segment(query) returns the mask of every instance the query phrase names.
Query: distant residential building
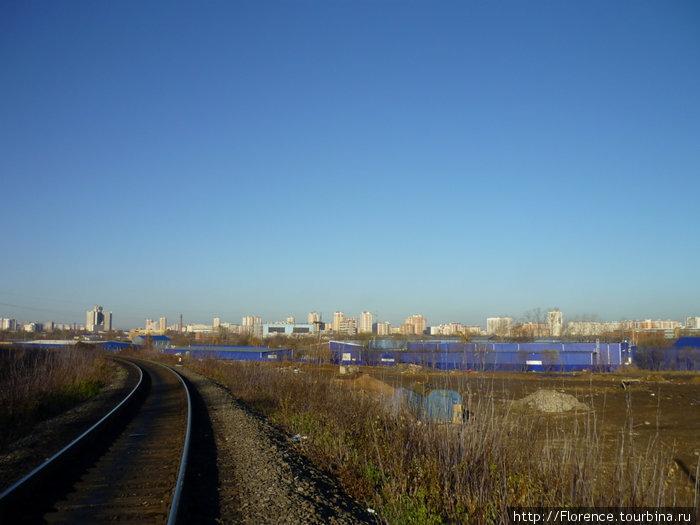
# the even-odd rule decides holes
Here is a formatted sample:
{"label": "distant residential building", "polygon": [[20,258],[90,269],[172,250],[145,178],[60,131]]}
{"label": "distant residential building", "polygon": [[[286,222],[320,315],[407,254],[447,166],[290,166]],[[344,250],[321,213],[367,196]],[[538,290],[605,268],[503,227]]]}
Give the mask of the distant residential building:
{"label": "distant residential building", "polygon": [[214,333],[214,329],[212,325],[208,325],[199,323],[195,324],[187,324],[184,328],[185,332],[194,333],[209,334]]}
{"label": "distant residential building", "polygon": [[340,322],[338,332],[344,334],[350,335],[354,335],[358,333],[358,322],[357,318],[350,318],[344,317],[342,321]]}
{"label": "distant residential building", "polygon": [[390,323],[385,321],[386,322],[380,322],[376,323],[376,331],[377,335],[382,336],[387,336],[391,335],[391,325]]}
{"label": "distant residential building", "polygon": [[401,326],[401,333],[404,335],[420,335],[424,334],[427,330],[427,319],[420,314],[415,314],[410,317],[406,318],[404,322]]}
{"label": "distant residential building", "polygon": [[511,332],[513,327],[514,320],[510,317],[495,317],[493,318],[487,318],[487,335],[509,336]]}
{"label": "distant residential building", "polygon": [[259,315],[246,315],[243,319],[240,334],[248,334],[254,337],[262,337],[262,323]]}
{"label": "distant residential building", "polygon": [[345,316],[343,312],[337,311],[338,312],[334,312],[333,321],[332,327],[334,332],[341,332],[341,325],[345,319]]}
{"label": "distant residential building", "polygon": [[251,327],[255,325],[261,324],[261,318],[260,316],[252,315],[247,315],[249,316],[244,316],[242,319],[242,326],[245,327]]}
{"label": "distant residential building", "polygon": [[249,315],[242,318],[241,334],[249,334],[255,337],[262,337],[262,329],[261,316]]}
{"label": "distant residential building", "polygon": [[165,333],[167,330],[167,318],[165,317],[160,317],[159,320],[159,330],[163,333]]}
{"label": "distant residential building", "polygon": [[460,323],[449,323],[445,324],[441,324],[437,326],[431,326],[429,329],[430,335],[443,336],[453,336],[461,334],[468,335],[479,335],[481,332],[481,327],[477,326],[467,326]]}
{"label": "distant residential building", "polygon": [[225,323],[220,323],[219,328],[232,333],[239,334],[240,334],[240,325],[224,322]]}
{"label": "distant residential building", "polygon": [[567,336],[593,336],[600,335],[624,329],[623,324],[619,322],[601,322],[579,321],[571,321],[566,324],[566,330],[565,332]]}
{"label": "distant residential building", "polygon": [[219,317],[215,317],[213,320],[213,328],[216,330],[220,328],[221,326],[221,320]]}
{"label": "distant residential building", "polygon": [[553,337],[561,337],[563,330],[563,316],[562,312],[557,309],[548,312],[548,326],[549,334]]}
{"label": "distant residential building", "polygon": [[526,322],[522,322],[514,325],[511,329],[510,335],[517,337],[528,337],[535,338],[549,332],[548,323]]}
{"label": "distant residential building", "polygon": [[286,318],[285,323],[290,324],[295,324],[295,318],[294,316],[290,316]]}
{"label": "distant residential building", "polygon": [[686,317],[685,328],[688,329],[700,329],[700,317]]}
{"label": "distant residential building", "polygon": [[361,312],[359,332],[362,333],[372,333],[373,329],[373,317],[372,313],[368,312]]}
{"label": "distant residential building", "polygon": [[112,313],[110,312],[104,313],[102,306],[95,305],[94,308],[86,313],[86,330],[91,332],[102,331],[112,331]]}
{"label": "distant residential building", "polygon": [[310,312],[307,317],[308,323],[309,324],[319,323],[320,321],[320,316],[318,312]]}
{"label": "distant residential building", "polygon": [[17,321],[16,319],[6,318],[2,318],[0,321],[0,329],[2,330],[15,331],[17,328]]}

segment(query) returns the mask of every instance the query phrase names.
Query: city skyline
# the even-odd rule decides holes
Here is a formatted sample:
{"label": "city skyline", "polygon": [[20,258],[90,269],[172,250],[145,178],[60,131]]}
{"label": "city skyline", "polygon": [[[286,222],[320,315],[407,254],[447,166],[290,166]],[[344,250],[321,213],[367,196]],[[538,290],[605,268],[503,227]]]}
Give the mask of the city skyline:
{"label": "city skyline", "polygon": [[700,311],[698,208],[700,121],[700,5],[694,2],[576,3],[526,2],[433,4],[285,2],[177,4],[162,2],[113,4],[77,1],[59,4],[48,1],[0,4],[0,60],[3,89],[0,98],[0,174],[4,197],[0,212],[6,240],[0,270],[0,316],[80,321],[96,300],[114,313],[114,327],[127,328],[152,317],[234,320],[253,312],[275,321],[318,311],[329,321],[334,311],[367,312],[394,324],[419,311],[428,319],[477,324],[490,315],[519,317],[532,308],[558,307],[572,317],[590,315],[606,320],[653,318],[681,320]]}
{"label": "city skyline", "polygon": [[[326,325],[326,330],[337,332],[353,331],[360,334],[372,332],[377,333],[378,325],[386,325],[394,329],[401,328],[405,333],[418,335],[432,328],[460,325],[466,331],[479,326],[486,333],[508,332],[518,327],[548,326],[552,336],[559,337],[566,330],[580,332],[584,325],[607,325],[626,324],[648,329],[681,327],[685,324],[694,329],[698,328],[700,317],[695,314],[687,315],[680,319],[645,316],[635,318],[607,319],[594,315],[578,315],[568,316],[557,308],[533,308],[518,316],[502,315],[488,315],[479,321],[469,322],[456,319],[429,319],[422,314],[414,313],[397,321],[383,320],[371,312],[363,311],[357,316],[337,310],[328,320],[321,313],[313,311],[304,316],[287,315],[282,318],[271,318],[249,313],[234,319],[223,318],[218,316],[208,319],[186,319],[178,316],[176,323],[168,325],[167,316],[160,315],[157,321],[149,316],[141,326],[141,322],[121,326],[112,324],[112,312],[105,312],[103,317],[99,318],[103,311],[102,305],[87,311],[87,322],[46,320],[21,318],[0,314],[0,318],[3,322],[0,329],[19,330],[23,324],[47,323],[60,329],[83,329],[89,331],[132,330],[155,331],[178,330],[182,321],[182,327],[208,327],[212,329],[235,326],[249,331],[253,326],[291,324],[310,326],[319,323]],[[16,323],[11,328],[10,322]]]}

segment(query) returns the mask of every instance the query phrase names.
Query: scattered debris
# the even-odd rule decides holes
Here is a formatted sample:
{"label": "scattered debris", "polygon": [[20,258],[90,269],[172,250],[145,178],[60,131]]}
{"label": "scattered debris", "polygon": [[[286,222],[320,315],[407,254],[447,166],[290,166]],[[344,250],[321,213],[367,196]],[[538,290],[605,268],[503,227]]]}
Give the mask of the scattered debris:
{"label": "scattered debris", "polygon": [[632,379],[628,378],[626,379],[622,379],[621,382],[621,386],[623,389],[627,389],[631,384],[635,383],[639,383],[642,381],[639,379]]}

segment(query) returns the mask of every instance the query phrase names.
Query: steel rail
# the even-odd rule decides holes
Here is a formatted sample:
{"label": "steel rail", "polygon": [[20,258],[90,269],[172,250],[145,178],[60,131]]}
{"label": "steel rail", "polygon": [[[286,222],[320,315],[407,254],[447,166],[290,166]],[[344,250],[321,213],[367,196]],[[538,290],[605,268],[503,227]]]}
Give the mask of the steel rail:
{"label": "steel rail", "polygon": [[1,505],[36,481],[53,466],[57,464],[60,460],[83,443],[86,437],[93,435],[110,421],[114,415],[118,413],[122,407],[132,399],[138,390],[142,388],[143,382],[143,370],[137,365],[131,362],[125,361],[138,370],[139,376],[138,383],[121,402],[102,418],[70,443],[0,494],[0,505]]}
{"label": "steel rail", "polygon": [[192,406],[190,392],[188,387],[182,375],[170,367],[161,363],[150,361],[152,363],[157,364],[167,369],[177,376],[184,388],[186,393],[188,407],[187,412],[187,421],[185,437],[177,480],[168,518],[167,525],[175,525],[177,522],[184,482],[185,480],[188,455],[190,443],[192,416]]}

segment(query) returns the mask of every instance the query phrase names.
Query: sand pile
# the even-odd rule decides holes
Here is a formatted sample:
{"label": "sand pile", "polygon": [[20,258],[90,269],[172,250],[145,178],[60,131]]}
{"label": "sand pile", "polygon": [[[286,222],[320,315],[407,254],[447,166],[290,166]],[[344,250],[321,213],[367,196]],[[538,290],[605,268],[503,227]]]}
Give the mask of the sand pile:
{"label": "sand pile", "polygon": [[552,390],[541,389],[531,394],[520,400],[514,402],[517,407],[529,408],[544,412],[564,412],[572,410],[579,411],[586,411],[590,409],[586,404],[577,400],[574,396]]}

